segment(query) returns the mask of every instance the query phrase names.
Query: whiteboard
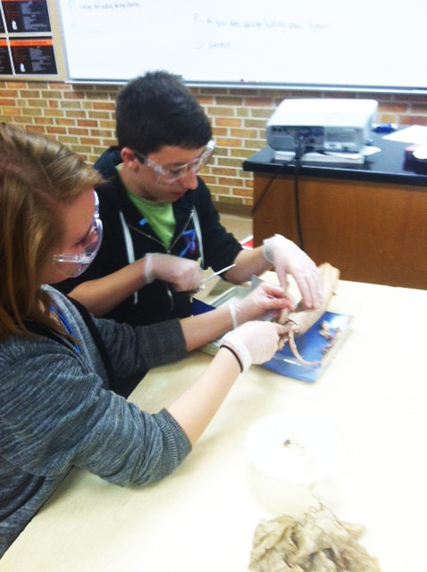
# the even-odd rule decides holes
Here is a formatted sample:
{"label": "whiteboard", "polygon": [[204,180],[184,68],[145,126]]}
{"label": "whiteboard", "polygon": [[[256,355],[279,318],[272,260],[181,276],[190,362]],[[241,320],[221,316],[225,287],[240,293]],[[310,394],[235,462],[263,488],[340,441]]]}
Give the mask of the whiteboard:
{"label": "whiteboard", "polygon": [[114,81],[123,82],[152,70],[162,69],[181,75],[188,84],[230,84],[238,86],[318,86],[415,90],[427,89],[427,0],[227,0],[59,0],[68,72],[70,80]]}

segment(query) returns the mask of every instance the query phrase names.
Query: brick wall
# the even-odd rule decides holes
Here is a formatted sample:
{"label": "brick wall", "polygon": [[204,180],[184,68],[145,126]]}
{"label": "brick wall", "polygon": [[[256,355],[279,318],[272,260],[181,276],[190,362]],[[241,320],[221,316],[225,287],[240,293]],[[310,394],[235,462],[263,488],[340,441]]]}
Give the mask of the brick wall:
{"label": "brick wall", "polygon": [[[427,97],[419,95],[387,94],[318,93],[301,91],[204,88],[191,88],[211,119],[217,148],[211,163],[204,169],[203,176],[211,190],[220,210],[248,211],[252,202],[252,173],[242,172],[241,165],[243,160],[265,146],[265,123],[280,102],[286,97],[354,97],[373,98],[379,101],[378,122],[427,125]],[[13,122],[29,130],[37,131],[56,138],[84,157],[89,162],[93,162],[107,146],[115,144],[114,101],[120,87],[101,85],[74,85],[56,82],[32,82],[4,81],[0,84],[0,121]]]}

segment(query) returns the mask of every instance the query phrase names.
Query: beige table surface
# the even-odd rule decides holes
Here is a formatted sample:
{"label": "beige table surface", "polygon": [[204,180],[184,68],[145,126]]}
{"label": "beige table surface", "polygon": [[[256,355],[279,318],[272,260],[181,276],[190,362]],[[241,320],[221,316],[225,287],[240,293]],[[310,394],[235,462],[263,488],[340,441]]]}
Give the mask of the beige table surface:
{"label": "beige table surface", "polygon": [[[215,418],[191,454],[173,475],[156,485],[141,489],[116,487],[82,470],[73,470],[62,485],[14,543],[0,562],[0,572],[242,572],[247,570],[254,529],[260,518],[273,516],[282,511],[282,500],[274,487],[259,488],[260,481],[248,460],[244,445],[248,429],[259,419],[273,412],[305,411],[323,419],[334,429],[342,445],[342,471],[320,483],[316,492],[341,519],[364,524],[368,528],[362,542],[370,553],[378,557],[383,572],[426,572],[427,510],[427,456],[425,444],[427,433],[427,291],[413,290],[340,281],[338,293],[330,306],[330,310],[354,315],[350,334],[319,380],[311,384],[279,376],[257,366],[240,377]],[[197,351],[181,362],[154,370],[143,380],[131,396],[131,400],[153,412],[166,405],[200,374],[211,358]]]}

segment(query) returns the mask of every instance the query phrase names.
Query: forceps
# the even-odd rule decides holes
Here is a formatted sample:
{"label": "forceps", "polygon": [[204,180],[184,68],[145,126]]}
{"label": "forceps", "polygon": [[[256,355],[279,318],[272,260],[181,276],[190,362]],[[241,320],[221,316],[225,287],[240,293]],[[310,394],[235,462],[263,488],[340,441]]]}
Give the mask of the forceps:
{"label": "forceps", "polygon": [[201,280],[200,287],[199,285],[198,292],[202,291],[205,287],[206,283],[207,282],[213,278],[227,271],[237,265],[234,263],[218,271],[213,273],[207,277]]}

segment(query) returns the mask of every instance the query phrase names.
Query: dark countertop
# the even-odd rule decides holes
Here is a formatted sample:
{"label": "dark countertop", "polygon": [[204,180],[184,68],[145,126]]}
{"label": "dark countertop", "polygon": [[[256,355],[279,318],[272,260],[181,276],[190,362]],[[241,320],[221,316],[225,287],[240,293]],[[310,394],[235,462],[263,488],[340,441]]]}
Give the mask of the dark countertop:
{"label": "dark countertop", "polygon": [[[384,139],[384,135],[372,133],[372,145],[381,149],[381,151],[371,156],[367,157],[364,164],[340,164],[314,163],[310,164],[304,163],[299,166],[299,175],[328,178],[337,178],[349,180],[361,180],[373,182],[391,183],[427,187],[427,163],[410,161],[405,161],[404,149],[411,144]],[[243,162],[243,170],[258,173],[266,173],[292,175],[295,171],[295,164],[274,160],[274,150],[268,146]]]}

